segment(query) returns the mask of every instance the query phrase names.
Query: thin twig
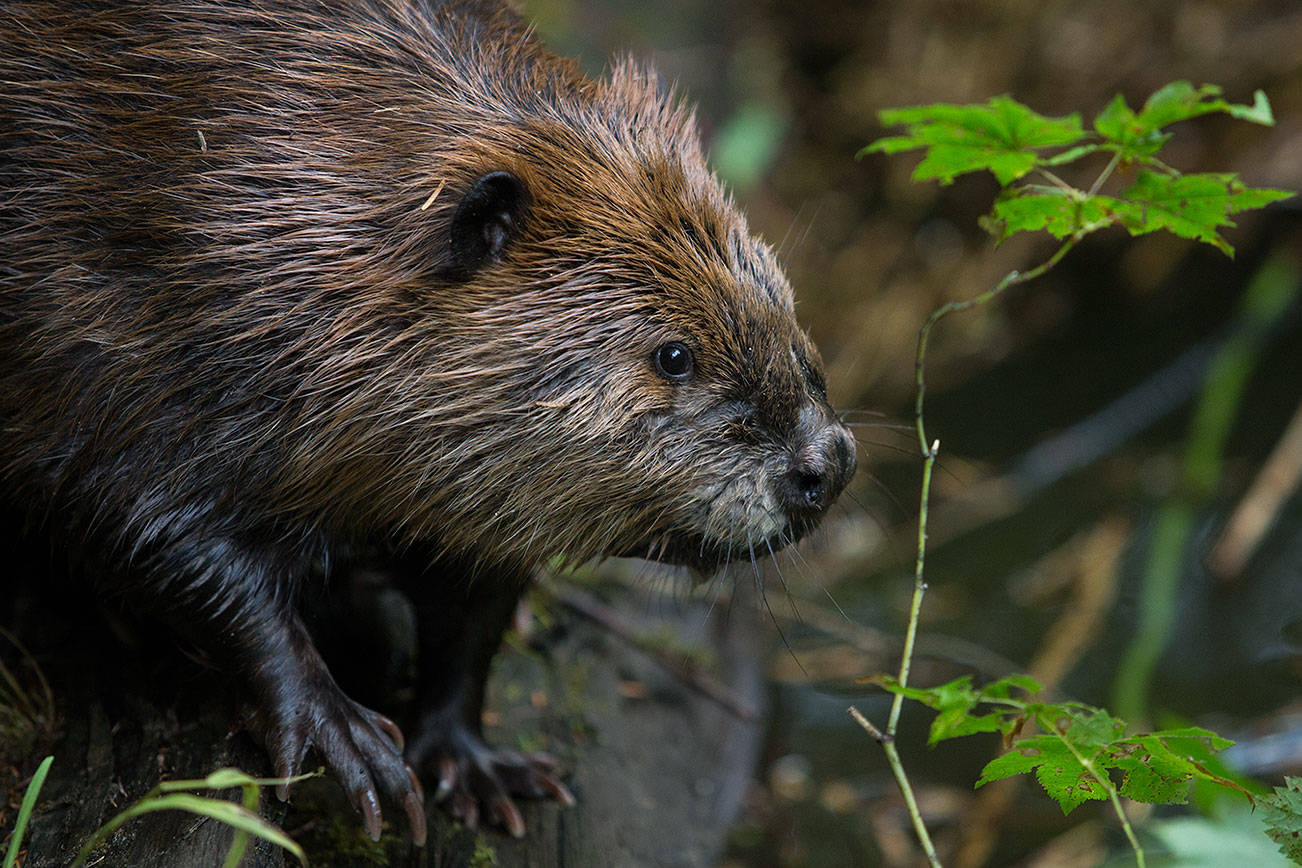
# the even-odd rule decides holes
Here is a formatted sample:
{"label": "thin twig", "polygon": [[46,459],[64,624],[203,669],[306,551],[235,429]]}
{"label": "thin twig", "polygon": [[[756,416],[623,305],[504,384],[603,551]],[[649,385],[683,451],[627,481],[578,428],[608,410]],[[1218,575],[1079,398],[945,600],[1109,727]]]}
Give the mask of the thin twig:
{"label": "thin twig", "polygon": [[1068,238],[1049,259],[1027,272],[1011,271],[994,287],[972,298],[961,301],[951,301],[933,311],[919,331],[915,361],[915,426],[921,453],[926,458],[929,452],[924,423],[925,375],[925,358],[930,332],[939,320],[951,313],[962,311],[988,302],[1012,286],[1040,277],[1056,265],[1078,242],[1083,235],[1084,230]]}
{"label": "thin twig", "polygon": [[[919,521],[914,575],[915,581],[898,680],[901,688],[906,687],[910,671],[922,601],[927,587],[924,577],[927,520],[929,499],[933,469],[939,448],[939,440],[934,440],[925,454],[919,511]],[[904,696],[898,692],[894,694],[886,732],[893,738],[896,733],[898,720]]]}
{"label": "thin twig", "polygon": [[880,743],[885,743],[891,738],[881,731],[854,706],[849,706],[848,711],[854,720],[871,735],[874,739]]}
{"label": "thin twig", "polygon": [[942,867],[919,810],[915,796],[909,783],[892,734],[882,732],[852,705],[848,710],[854,720],[881,744],[905,802],[906,807],[921,845],[931,866],[938,868]]}

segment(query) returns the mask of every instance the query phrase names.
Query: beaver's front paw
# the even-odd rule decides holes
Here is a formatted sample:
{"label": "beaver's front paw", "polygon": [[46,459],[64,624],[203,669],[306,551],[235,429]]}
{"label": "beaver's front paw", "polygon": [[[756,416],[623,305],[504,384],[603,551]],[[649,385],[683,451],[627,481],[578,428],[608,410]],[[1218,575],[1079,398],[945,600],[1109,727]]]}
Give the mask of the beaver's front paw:
{"label": "beaver's front paw", "polygon": [[526,833],[524,821],[512,798],[552,798],[568,808],[575,803],[574,797],[558,778],[558,764],[550,755],[491,748],[461,723],[448,724],[444,721],[427,721],[420,734],[407,753],[409,761],[426,775],[427,780],[438,780],[435,798],[454,817],[472,829],[477,829],[481,818],[518,838]]}
{"label": "beaver's front paw", "polygon": [[[349,699],[333,682],[300,685],[273,703],[263,703],[246,711],[245,720],[254,734],[261,737],[278,776],[289,777],[299,772],[308,748],[315,748],[341,785],[354,808],[361,814],[368,835],[378,841],[381,831],[380,794],[394,805],[401,805],[409,818],[414,844],[423,847],[426,837],[426,822],[420,783],[402,756],[403,740],[400,730],[390,719]],[[283,801],[288,796],[288,787],[282,784],[276,792]]]}

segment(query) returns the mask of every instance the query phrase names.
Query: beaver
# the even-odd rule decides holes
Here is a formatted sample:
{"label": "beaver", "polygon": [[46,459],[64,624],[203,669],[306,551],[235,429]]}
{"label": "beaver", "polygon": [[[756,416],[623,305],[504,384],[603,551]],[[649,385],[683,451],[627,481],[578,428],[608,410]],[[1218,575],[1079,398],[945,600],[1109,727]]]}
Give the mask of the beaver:
{"label": "beaver", "polygon": [[[648,67],[622,60],[601,80],[547,51],[518,15],[498,0],[7,0],[0,14],[0,493],[52,542],[73,551],[102,591],[175,628],[237,679],[277,775],[293,775],[313,748],[339,780],[372,837],[379,836],[382,799],[407,811],[417,844],[426,836],[419,770],[458,817],[525,832],[515,797],[571,798],[548,758],[487,748],[478,729],[488,664],[537,563],[630,555],[709,571],[790,545],[816,525],[855,471],[855,442],[829,406],[819,353],[795,320],[792,290],[770,248],[756,238],[705,163],[693,115]],[[306,630],[295,598],[362,558],[399,577],[419,616],[419,700],[409,743],[388,718],[351,700],[336,684]]]}

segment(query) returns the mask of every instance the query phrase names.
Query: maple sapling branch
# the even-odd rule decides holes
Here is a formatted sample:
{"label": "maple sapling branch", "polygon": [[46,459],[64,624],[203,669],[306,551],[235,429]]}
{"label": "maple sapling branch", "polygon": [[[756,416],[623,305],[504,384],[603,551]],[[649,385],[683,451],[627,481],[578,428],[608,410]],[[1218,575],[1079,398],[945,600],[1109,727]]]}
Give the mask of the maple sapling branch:
{"label": "maple sapling branch", "polygon": [[[932,867],[940,865],[894,743],[903,700],[907,696],[938,710],[928,743],[978,732],[998,732],[1021,749],[1007,751],[987,764],[977,785],[1038,769],[1041,782],[1066,813],[1088,799],[1109,799],[1141,868],[1146,860],[1119,796],[1175,804],[1194,778],[1239,788],[1201,765],[1197,755],[1226,748],[1232,743],[1206,730],[1191,728],[1123,738],[1125,723],[1101,710],[1075,703],[1026,703],[1008,695],[1013,687],[1034,694],[1042,688],[1027,676],[1010,675],[974,691],[969,675],[936,688],[909,688],[908,682],[923,597],[929,496],[940,441],[928,439],[924,420],[926,355],[932,329],[944,316],[990,302],[1011,287],[1045,275],[1088,234],[1116,224],[1135,236],[1159,230],[1211,244],[1231,256],[1234,250],[1217,231],[1237,212],[1259,208],[1292,195],[1292,191],[1246,188],[1233,173],[1181,174],[1155,157],[1170,136],[1163,129],[1173,123],[1216,111],[1265,126],[1274,125],[1268,99],[1258,90],[1251,106],[1226,103],[1218,87],[1178,81],[1157,90],[1137,113],[1118,95],[1093,121],[1093,132],[1086,132],[1077,113],[1059,118],[1045,117],[1004,95],[979,106],[933,105],[883,110],[882,123],[907,126],[906,134],[878,139],[859,152],[892,154],[920,148],[926,151],[912,179],[934,179],[945,185],[966,172],[990,171],[1003,189],[982,225],[1000,241],[1021,231],[1045,231],[1063,242],[1047,260],[1026,272],[1010,271],[993,287],[970,299],[949,302],[932,311],[919,330],[916,348],[914,422],[923,465],[913,592],[898,678],[871,677],[894,694],[887,727],[880,731],[852,706],[849,713],[882,746],[908,809],[917,836]],[[1067,165],[1104,149],[1112,155],[1087,192],[1076,189],[1048,168]],[[1122,165],[1140,167],[1133,184],[1112,197],[1098,192]],[[1028,737],[1020,730],[1031,719],[1054,736]],[[1015,183],[1036,171],[1052,186]],[[1120,791],[1107,776],[1113,767],[1126,772]],[[975,716],[973,710],[984,703],[1004,709]],[[1041,152],[1048,148],[1064,149],[1048,157]],[[1044,725],[1060,715],[1067,723]],[[1161,755],[1161,764],[1143,761]]]}

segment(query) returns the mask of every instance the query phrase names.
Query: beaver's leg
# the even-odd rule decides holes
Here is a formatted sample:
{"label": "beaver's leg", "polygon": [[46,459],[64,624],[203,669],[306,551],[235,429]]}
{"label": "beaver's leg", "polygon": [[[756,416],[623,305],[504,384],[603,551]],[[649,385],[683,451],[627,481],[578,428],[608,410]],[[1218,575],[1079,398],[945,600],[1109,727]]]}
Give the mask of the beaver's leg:
{"label": "beaver's leg", "polygon": [[506,569],[488,570],[444,559],[430,566],[402,571],[410,579],[407,590],[416,607],[420,655],[418,718],[407,752],[408,760],[430,780],[438,782],[436,800],[445,802],[451,814],[473,828],[482,817],[518,837],[525,833],[523,818],[511,797],[552,798],[569,805],[574,799],[556,776],[557,765],[548,755],[490,748],[482,740],[481,721],[485,684],[490,664],[530,578],[527,571]]}
{"label": "beaver's leg", "polygon": [[[309,748],[315,748],[361,814],[368,833],[377,840],[381,831],[380,797],[404,808],[410,819],[414,842],[423,846],[426,832],[424,811],[417,781],[402,757],[402,738],[397,726],[387,718],[354,702],[339,689],[291,604],[287,578],[295,559],[242,547],[228,539],[190,539],[170,545],[155,546],[140,566],[156,580],[126,591],[142,609],[151,610],[243,682],[249,701],[245,723],[264,743],[278,776],[296,775]],[[288,788],[281,786],[278,794],[286,798]]]}

